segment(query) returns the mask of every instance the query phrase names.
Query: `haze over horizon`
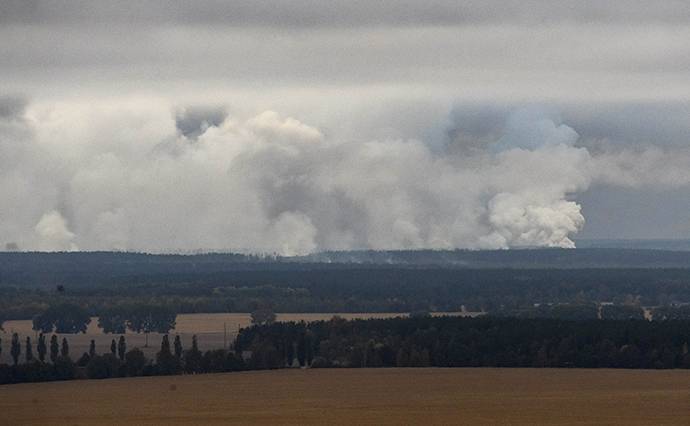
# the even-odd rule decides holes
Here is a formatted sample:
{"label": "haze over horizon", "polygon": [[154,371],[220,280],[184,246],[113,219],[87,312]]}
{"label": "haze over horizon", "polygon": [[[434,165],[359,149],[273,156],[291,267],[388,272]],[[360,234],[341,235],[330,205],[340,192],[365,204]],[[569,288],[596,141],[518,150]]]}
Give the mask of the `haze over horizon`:
{"label": "haze over horizon", "polygon": [[207,250],[304,254],[322,250],[452,248],[494,249],[525,246],[572,247],[577,239],[690,239],[690,5],[677,1],[650,2],[627,0],[608,5],[593,1],[445,1],[324,2],[307,0],[236,2],[203,0],[191,3],[158,1],[134,2],[125,8],[106,1],[0,0],[0,247],[23,250],[121,250],[159,252]]}

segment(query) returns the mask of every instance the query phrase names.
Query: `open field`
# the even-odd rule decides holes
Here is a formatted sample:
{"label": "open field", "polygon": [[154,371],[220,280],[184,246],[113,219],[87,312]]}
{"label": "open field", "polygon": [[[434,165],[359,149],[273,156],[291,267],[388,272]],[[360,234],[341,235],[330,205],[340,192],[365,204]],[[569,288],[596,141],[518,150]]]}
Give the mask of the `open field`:
{"label": "open field", "polygon": [[[200,349],[205,350],[222,348],[232,342],[240,328],[251,326],[251,317],[249,313],[202,313],[198,314],[178,314],[175,330],[171,330],[171,335],[179,334],[185,347],[191,345],[192,337],[195,333],[198,338]],[[73,359],[78,359],[83,353],[88,351],[91,339],[95,340],[98,354],[110,351],[111,340],[119,338],[119,335],[105,334],[97,327],[98,319],[93,317],[86,334],[58,334],[59,338],[66,337],[70,345],[70,352]],[[337,315],[346,319],[388,318],[408,315],[403,313],[280,313],[276,315],[278,321],[308,321],[328,320]],[[32,323],[29,319],[19,321],[6,321],[0,334],[3,349],[0,355],[0,362],[11,363],[9,346],[13,332],[18,332],[23,343],[26,336],[30,336],[35,346],[37,333],[32,330]],[[153,358],[159,349],[162,335],[155,333],[149,334],[149,346],[145,348],[146,336],[142,334],[132,333],[129,329],[125,334],[129,350],[135,347],[140,347],[149,358]],[[433,315],[464,315],[473,316],[479,314],[470,312],[439,313]]]}
{"label": "open field", "polygon": [[21,425],[63,424],[68,425],[117,424],[124,425],[185,424],[411,424],[503,424],[520,425],[543,424],[578,425],[686,425],[690,418],[690,371],[538,369],[431,369],[403,369],[281,370],[207,375],[137,378],[10,385],[0,386],[0,408],[4,424]]}

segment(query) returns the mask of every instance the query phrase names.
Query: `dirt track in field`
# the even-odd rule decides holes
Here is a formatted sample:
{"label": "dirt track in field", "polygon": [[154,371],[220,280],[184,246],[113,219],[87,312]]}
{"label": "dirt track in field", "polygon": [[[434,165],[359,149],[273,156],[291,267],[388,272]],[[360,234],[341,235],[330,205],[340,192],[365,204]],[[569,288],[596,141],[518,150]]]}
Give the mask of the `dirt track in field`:
{"label": "dirt track in field", "polygon": [[247,424],[498,424],[523,425],[546,424],[583,425],[690,425],[690,371],[538,369],[431,369],[399,369],[285,370],[187,376],[119,379],[0,386],[0,410],[3,424],[60,425]]}

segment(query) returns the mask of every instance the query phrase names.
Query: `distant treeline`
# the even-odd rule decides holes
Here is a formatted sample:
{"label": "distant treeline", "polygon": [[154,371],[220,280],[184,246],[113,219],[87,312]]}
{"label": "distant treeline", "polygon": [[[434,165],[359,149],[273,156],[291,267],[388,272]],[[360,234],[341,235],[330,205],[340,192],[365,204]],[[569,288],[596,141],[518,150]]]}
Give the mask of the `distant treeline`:
{"label": "distant treeline", "polygon": [[[140,305],[163,307],[178,313],[252,312],[259,307],[268,306],[277,312],[368,312],[459,311],[464,306],[466,310],[487,312],[499,315],[569,317],[552,314],[548,307],[555,307],[565,313],[561,306],[575,306],[577,316],[592,317],[596,310],[595,305],[603,302],[624,305],[672,307],[690,303],[690,269],[475,269],[371,267],[358,267],[294,270],[250,270],[216,273],[166,274],[137,277],[110,283],[99,281],[92,283],[49,285],[37,287],[14,285],[0,285],[0,319],[31,319],[49,309],[52,305],[66,303],[80,306],[91,316],[104,316],[108,313]],[[590,313],[582,312],[581,306]]]}
{"label": "distant treeline", "polygon": [[228,281],[238,271],[296,271],[389,268],[471,268],[475,269],[492,268],[530,269],[539,268],[556,269],[611,268],[690,268],[690,251],[676,251],[628,249],[586,248],[582,249],[533,249],[484,251],[462,250],[361,251],[329,252],[300,257],[281,257],[272,255],[212,254],[183,255],[177,254],[160,255],[119,252],[77,252],[55,253],[25,252],[0,252],[0,285],[37,286],[53,286],[58,284],[89,287],[122,283],[145,282],[160,282],[169,276],[179,276],[186,281],[217,279]]}
{"label": "distant treeline", "polygon": [[611,368],[656,369],[690,368],[690,321],[671,320],[654,322],[640,320],[570,321],[542,319],[471,318],[415,316],[408,318],[357,320],[348,321],[337,317],[329,321],[275,323],[269,322],[241,330],[231,350],[220,349],[200,352],[195,336],[187,350],[178,336],[171,343],[167,334],[162,338],[161,347],[154,360],[147,359],[141,350],[135,348],[128,351],[124,335],[112,341],[110,353],[96,354],[94,342],[88,352],[81,355],[76,362],[71,359],[67,338],[60,344],[54,334],[49,341],[42,333],[35,349],[29,336],[22,342],[15,333],[10,346],[13,365],[0,365],[0,384],[86,378],[101,378],[204,373],[296,367],[326,368],[333,367],[500,367]]}
{"label": "distant treeline", "polygon": [[690,321],[668,321],[654,322],[639,320],[615,321],[567,321],[551,319],[529,319],[434,317],[399,318],[345,321],[341,319],[311,323],[276,323],[242,330],[237,339],[236,349],[251,351],[255,366],[266,368],[277,368],[295,363],[313,367],[543,367],[614,368],[642,368],[651,369],[690,368]]}
{"label": "distant treeline", "polygon": [[480,268],[564,268],[677,267],[685,268],[690,267],[690,241],[685,240],[682,244],[666,244],[667,249],[646,248],[634,244],[613,248],[602,243],[598,246],[583,244],[584,248],[570,249],[548,248],[527,248],[504,250],[403,250],[381,251],[372,250],[324,252],[293,259],[303,262],[324,262],[340,264],[352,263],[388,265],[415,265]]}

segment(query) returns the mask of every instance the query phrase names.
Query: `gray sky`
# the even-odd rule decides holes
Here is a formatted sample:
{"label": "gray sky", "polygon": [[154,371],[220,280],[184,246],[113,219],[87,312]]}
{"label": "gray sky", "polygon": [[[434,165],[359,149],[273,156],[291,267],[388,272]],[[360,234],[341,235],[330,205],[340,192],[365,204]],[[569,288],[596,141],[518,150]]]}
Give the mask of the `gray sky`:
{"label": "gray sky", "polygon": [[[0,185],[6,208],[0,208],[0,244],[15,242],[26,248],[117,248],[150,250],[237,249],[298,252],[328,248],[487,247],[526,245],[568,245],[566,238],[690,238],[689,182],[690,146],[690,4],[682,1],[355,1],[64,1],[0,0]],[[242,186],[227,183],[205,194],[200,190],[240,170],[273,162],[278,171],[260,171]],[[226,162],[218,166],[212,143],[238,144],[237,139],[254,145],[239,153],[222,144]],[[413,164],[426,164],[436,170],[410,170],[404,166],[410,140],[420,144]],[[168,199],[179,187],[174,175],[189,183],[186,203],[174,204]],[[358,166],[371,160],[374,141],[391,156],[362,171]],[[319,148],[291,146],[295,156],[283,157],[286,144],[319,138]],[[150,213],[143,214],[132,204],[147,186]],[[559,186],[523,176],[528,163]],[[257,157],[257,143],[272,143],[270,158]],[[573,161],[560,176],[551,161]],[[242,206],[256,204],[255,218],[244,218]],[[508,158],[512,148],[528,151],[529,156]],[[566,158],[551,149],[558,143],[569,148]],[[164,165],[159,153],[174,153],[176,160]],[[370,181],[389,182],[387,191],[370,185]],[[567,202],[581,206],[582,223]],[[188,234],[171,235],[192,221]],[[34,194],[31,200],[17,191],[18,186]],[[388,166],[386,178],[372,170]],[[156,187],[142,178],[168,183]],[[521,176],[503,176],[503,169]]]}

